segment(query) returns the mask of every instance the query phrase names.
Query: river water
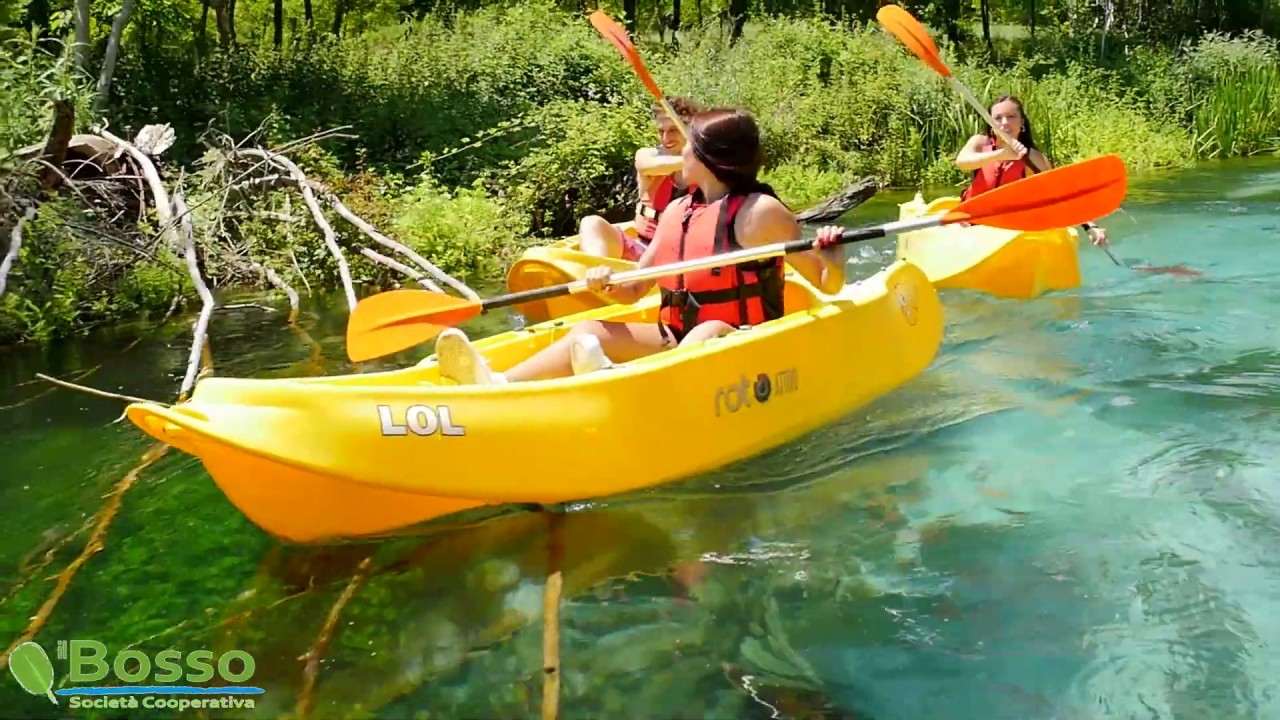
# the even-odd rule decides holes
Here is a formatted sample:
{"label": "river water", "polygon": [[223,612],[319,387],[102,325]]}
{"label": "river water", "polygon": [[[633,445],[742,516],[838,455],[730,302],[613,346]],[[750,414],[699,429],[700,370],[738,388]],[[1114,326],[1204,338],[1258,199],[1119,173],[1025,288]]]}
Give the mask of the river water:
{"label": "river water", "polygon": [[[904,719],[1280,717],[1280,324],[1280,163],[1268,158],[1135,178],[1124,211],[1107,219],[1116,255],[1127,262],[1195,267],[1200,278],[1118,268],[1094,247],[1082,251],[1083,288],[1023,303],[947,291],[947,342],[923,376],[866,409],[774,452],[664,489],[574,507],[559,527],[564,546],[560,717],[819,717]],[[171,401],[187,361],[190,319],[139,339],[128,326],[78,342],[0,353],[0,640],[7,649],[33,621],[65,688],[58,640],[94,639],[111,649],[246,651],[255,659],[253,710],[187,712],[192,717],[538,717],[542,694],[542,596],[548,556],[548,516],[516,509],[479,523],[442,527],[407,538],[312,548],[282,545],[265,536],[226,501],[194,459],[173,451],[155,457],[155,444],[119,416],[123,403],[29,382],[38,371],[114,392]],[[341,300],[305,300],[301,321],[310,339],[283,330],[283,315],[249,307],[218,314],[211,354],[217,374],[278,376],[344,372]],[[90,716],[23,692],[6,672],[0,685],[5,717]],[[892,256],[884,242],[851,250],[854,273],[871,274]],[[908,195],[883,193],[850,222],[890,219]]]}

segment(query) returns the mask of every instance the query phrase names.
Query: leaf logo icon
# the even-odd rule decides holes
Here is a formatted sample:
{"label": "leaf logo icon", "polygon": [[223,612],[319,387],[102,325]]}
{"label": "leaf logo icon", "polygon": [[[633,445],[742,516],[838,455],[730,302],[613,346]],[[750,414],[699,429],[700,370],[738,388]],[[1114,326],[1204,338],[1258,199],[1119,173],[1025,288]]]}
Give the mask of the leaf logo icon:
{"label": "leaf logo icon", "polygon": [[51,691],[54,680],[54,669],[43,648],[32,641],[27,641],[14,648],[9,657],[9,668],[16,681],[29,693],[35,695],[45,694],[54,705],[59,704]]}

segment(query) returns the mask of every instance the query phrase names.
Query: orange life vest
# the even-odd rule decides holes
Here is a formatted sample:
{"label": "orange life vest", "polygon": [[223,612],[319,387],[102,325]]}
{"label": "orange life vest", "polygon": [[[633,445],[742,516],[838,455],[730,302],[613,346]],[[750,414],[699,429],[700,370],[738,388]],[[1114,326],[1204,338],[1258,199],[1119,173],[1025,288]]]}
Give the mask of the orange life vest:
{"label": "orange life vest", "polygon": [[656,183],[650,186],[649,190],[637,205],[635,220],[636,229],[640,238],[646,241],[651,241],[656,231],[660,217],[672,201],[688,194],[688,189],[677,187],[675,181],[675,174],[664,176]]}
{"label": "orange life vest", "polygon": [[[696,325],[711,320],[720,320],[736,327],[759,324],[783,316],[784,265],[781,256],[767,259],[705,269],[658,279],[662,299],[658,324],[665,338],[665,326],[671,326],[679,340]],[[748,194],[732,193],[708,205],[699,189],[673,203],[659,221],[654,240],[658,244],[653,265],[663,265],[690,259],[698,259],[741,249],[735,238],[734,222],[738,211],[751,194],[762,193],[776,196],[768,186],[762,185]]]}
{"label": "orange life vest", "polygon": [[[1025,155],[1021,160],[992,162],[985,165],[975,172],[972,182],[961,194],[961,199],[966,200],[1025,177],[1027,165]],[[995,149],[995,142],[988,137],[982,151],[989,151]]]}

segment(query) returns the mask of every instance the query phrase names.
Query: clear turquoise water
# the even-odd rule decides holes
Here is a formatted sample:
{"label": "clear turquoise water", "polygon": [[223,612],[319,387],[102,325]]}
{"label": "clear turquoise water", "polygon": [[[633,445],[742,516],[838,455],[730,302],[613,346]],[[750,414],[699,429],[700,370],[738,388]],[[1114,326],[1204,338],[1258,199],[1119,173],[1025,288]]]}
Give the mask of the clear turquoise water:
{"label": "clear turquoise water", "polygon": [[[1201,278],[1133,272],[1090,247],[1083,252],[1084,288],[1025,303],[947,291],[947,344],[927,374],[865,410],[770,454],[658,491],[580,505],[566,518],[561,717],[1126,718],[1280,718],[1280,422],[1280,162],[1256,160],[1136,179],[1124,212],[1107,220],[1117,256],[1130,263],[1193,266]],[[523,511],[418,537],[326,548],[281,547],[249,524],[222,498],[193,459],[172,452],[138,474],[105,536],[51,612],[38,642],[88,636],[118,647],[246,649],[258,660],[254,682],[268,690],[248,718],[294,714],[303,696],[309,717],[537,717],[542,692],[541,607],[547,552],[546,517]],[[181,381],[190,327],[178,323],[168,339],[98,338],[47,350],[0,353],[0,407],[0,433],[0,643],[16,639],[89,537],[81,528],[150,444],[128,423],[113,424],[121,403],[23,383],[37,370],[60,376],[103,363],[84,383],[116,392],[170,399]],[[341,307],[312,305],[302,320],[324,351],[317,365],[303,341],[279,331],[279,317],[251,310],[218,316],[214,330],[214,366],[224,375],[342,372]],[[49,713],[49,700],[23,693],[7,675],[0,677],[0,705],[25,718]],[[310,691],[304,661],[353,574],[362,580],[338,612]],[[892,256],[888,242],[852,251],[856,273],[870,274]],[[856,214],[858,223],[891,217],[901,196],[885,194]]]}

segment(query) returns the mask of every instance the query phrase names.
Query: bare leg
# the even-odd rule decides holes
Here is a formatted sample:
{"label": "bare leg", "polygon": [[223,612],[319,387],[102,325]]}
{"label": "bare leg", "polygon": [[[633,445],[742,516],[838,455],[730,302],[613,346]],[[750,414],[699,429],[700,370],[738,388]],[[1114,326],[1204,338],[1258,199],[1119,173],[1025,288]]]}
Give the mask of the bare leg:
{"label": "bare leg", "polygon": [[686,334],[685,338],[680,342],[680,347],[707,340],[716,337],[727,334],[736,330],[734,326],[719,320],[711,320],[699,324]]}
{"label": "bare leg", "polygon": [[623,257],[623,240],[622,233],[613,225],[603,218],[597,215],[590,215],[583,218],[579,223],[580,248],[582,252],[599,257],[618,258]]}
{"label": "bare leg", "polygon": [[622,362],[650,355],[675,346],[668,341],[665,344],[656,324],[608,322],[591,320],[579,323],[564,337],[503,373],[492,371],[485,359],[470,343],[463,332],[455,328],[448,329],[441,333],[436,342],[436,350],[441,376],[460,384],[498,384],[569,376],[573,373],[571,348],[576,338],[585,335],[595,335],[605,355],[615,361]]}
{"label": "bare leg", "polygon": [[513,382],[569,376],[572,372],[570,348],[574,338],[579,335],[590,334],[597,336],[606,355],[615,362],[624,362],[653,354],[671,348],[670,344],[665,345],[656,323],[625,323],[590,320],[579,323],[563,337],[542,351],[507,370],[504,374],[509,381]]}

